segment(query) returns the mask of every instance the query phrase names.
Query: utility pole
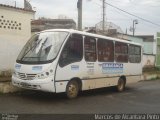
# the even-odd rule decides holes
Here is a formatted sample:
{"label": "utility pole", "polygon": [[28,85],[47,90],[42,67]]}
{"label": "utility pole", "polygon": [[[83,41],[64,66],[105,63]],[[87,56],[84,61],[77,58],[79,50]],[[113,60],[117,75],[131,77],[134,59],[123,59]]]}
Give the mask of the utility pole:
{"label": "utility pole", "polygon": [[14,5],[16,8],[16,1],[14,1]]}
{"label": "utility pole", "polygon": [[135,24],[133,19],[133,37],[135,33]]}
{"label": "utility pole", "polygon": [[77,4],[78,14],[78,30],[80,30],[81,32],[82,28],[82,0],[78,0]]}
{"label": "utility pole", "polygon": [[105,18],[106,12],[105,11],[106,7],[105,4],[105,0],[102,0],[103,4],[103,18],[102,29],[104,34],[105,28]]}

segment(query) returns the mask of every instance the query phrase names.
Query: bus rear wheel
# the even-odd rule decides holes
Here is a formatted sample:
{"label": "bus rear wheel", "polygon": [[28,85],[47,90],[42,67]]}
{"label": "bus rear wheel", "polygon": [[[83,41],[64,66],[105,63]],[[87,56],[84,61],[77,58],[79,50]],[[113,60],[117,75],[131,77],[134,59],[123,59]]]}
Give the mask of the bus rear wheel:
{"label": "bus rear wheel", "polygon": [[117,91],[120,92],[124,91],[125,87],[125,80],[122,78],[121,77],[118,81],[117,87]]}
{"label": "bus rear wheel", "polygon": [[74,80],[73,80],[69,82],[66,88],[66,94],[69,99],[72,99],[77,97],[79,92],[79,89],[78,82]]}

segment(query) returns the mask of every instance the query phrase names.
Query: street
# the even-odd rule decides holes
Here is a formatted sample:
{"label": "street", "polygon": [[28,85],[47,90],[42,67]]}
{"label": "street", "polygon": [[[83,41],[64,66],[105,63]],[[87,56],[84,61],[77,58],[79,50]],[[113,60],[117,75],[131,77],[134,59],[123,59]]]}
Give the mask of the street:
{"label": "street", "polygon": [[159,113],[160,107],[160,80],[155,80],[151,81],[143,81],[136,83],[128,85],[127,86],[125,91],[121,93],[116,92],[115,88],[111,87],[112,88],[107,88],[101,89],[82,92],[78,97],[78,98],[70,100],[66,98],[64,94],[58,94],[48,93],[36,91],[24,90],[26,91],[16,93],[8,94],[0,94],[0,113],[10,113],[17,114],[15,113],[24,114],[22,113],[29,114],[64,114],[84,114],[91,113],[89,114],[100,113]]}

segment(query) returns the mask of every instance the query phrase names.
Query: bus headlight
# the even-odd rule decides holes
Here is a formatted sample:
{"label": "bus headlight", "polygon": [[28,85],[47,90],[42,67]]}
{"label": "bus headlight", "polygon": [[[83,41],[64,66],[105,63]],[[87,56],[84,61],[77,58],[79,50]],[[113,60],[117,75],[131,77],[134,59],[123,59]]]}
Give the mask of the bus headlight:
{"label": "bus headlight", "polygon": [[39,74],[36,76],[40,79],[43,79],[49,77],[44,73],[46,72]]}
{"label": "bus headlight", "polygon": [[49,70],[49,71],[44,72],[37,75],[38,78],[40,79],[44,79],[50,76],[51,75],[53,75],[53,71],[52,73],[53,70]]}

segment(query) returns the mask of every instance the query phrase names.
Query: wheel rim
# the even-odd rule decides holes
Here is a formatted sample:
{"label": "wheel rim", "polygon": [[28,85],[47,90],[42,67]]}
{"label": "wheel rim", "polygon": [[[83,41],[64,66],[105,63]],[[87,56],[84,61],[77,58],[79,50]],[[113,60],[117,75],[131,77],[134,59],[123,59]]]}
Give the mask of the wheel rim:
{"label": "wheel rim", "polygon": [[70,85],[69,86],[68,90],[68,94],[70,97],[74,97],[77,96],[77,89],[76,85],[72,84]]}

